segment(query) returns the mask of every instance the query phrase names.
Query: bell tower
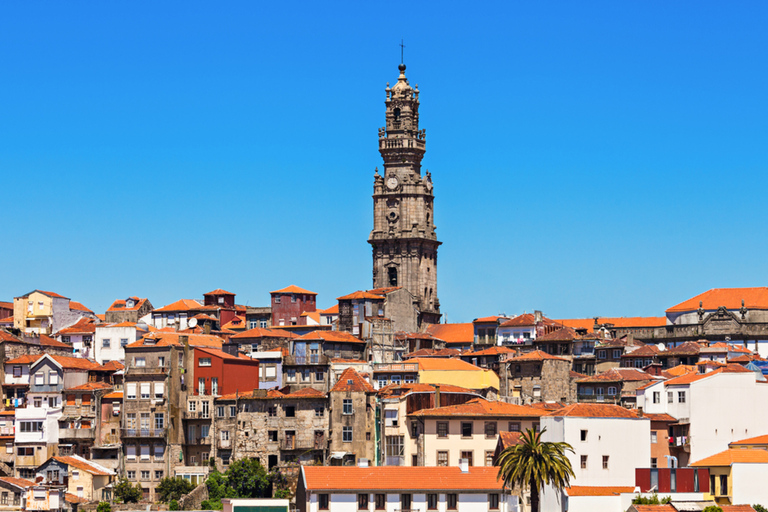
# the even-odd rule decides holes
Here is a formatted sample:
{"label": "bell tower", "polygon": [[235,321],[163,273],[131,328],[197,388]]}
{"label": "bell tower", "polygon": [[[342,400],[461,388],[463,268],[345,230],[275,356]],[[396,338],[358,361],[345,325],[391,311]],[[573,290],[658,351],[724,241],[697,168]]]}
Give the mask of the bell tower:
{"label": "bell tower", "polygon": [[420,325],[439,322],[441,316],[437,294],[437,250],[440,243],[436,237],[433,212],[434,196],[430,171],[421,174],[421,162],[425,152],[425,129],[419,129],[419,86],[411,87],[405,75],[406,65],[400,64],[398,81],[392,88],[387,82],[385,105],[385,127],[379,129],[379,150],[384,162],[383,176],[376,170],[374,178],[374,225],[369,238],[373,254],[373,288],[402,286],[414,296],[414,304],[418,310]]}

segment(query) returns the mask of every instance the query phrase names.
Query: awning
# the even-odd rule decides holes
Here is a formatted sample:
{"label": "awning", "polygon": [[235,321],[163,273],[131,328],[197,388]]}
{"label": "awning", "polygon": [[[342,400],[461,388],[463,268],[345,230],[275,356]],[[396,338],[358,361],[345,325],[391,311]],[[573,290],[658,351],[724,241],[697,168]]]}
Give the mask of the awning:
{"label": "awning", "polygon": [[345,455],[347,455],[348,452],[331,452],[331,455],[330,455],[332,459],[343,459]]}

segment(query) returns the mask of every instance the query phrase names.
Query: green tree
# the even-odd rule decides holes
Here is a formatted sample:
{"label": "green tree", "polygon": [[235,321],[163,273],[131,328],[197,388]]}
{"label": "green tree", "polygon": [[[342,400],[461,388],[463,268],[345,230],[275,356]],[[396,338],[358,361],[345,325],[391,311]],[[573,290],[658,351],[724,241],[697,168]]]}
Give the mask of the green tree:
{"label": "green tree", "polygon": [[194,489],[194,485],[190,481],[180,477],[166,477],[161,480],[156,489],[160,502],[167,503],[173,500],[179,500],[183,496],[190,493]]}
{"label": "green tree", "polygon": [[168,507],[170,511],[178,511],[179,509],[179,504],[177,500],[176,499],[172,499],[169,503],[169,507]]}
{"label": "green tree", "polygon": [[111,503],[102,501],[98,504],[97,508],[97,512],[111,512],[112,509],[110,504]]}
{"label": "green tree", "polygon": [[117,501],[124,503],[138,503],[143,497],[143,491],[140,485],[137,482],[136,486],[132,486],[128,480],[123,478],[115,487],[114,494]]}
{"label": "green tree", "polygon": [[704,509],[703,512],[723,512],[723,510],[721,507],[714,505],[710,506],[709,506]]}
{"label": "green tree", "polygon": [[239,459],[232,462],[224,474],[214,470],[210,474],[206,481],[209,495],[209,499],[202,502],[201,509],[222,510],[221,498],[250,498],[271,497],[272,483],[274,477],[267,473],[258,459]]}
{"label": "green tree", "polygon": [[499,457],[496,463],[499,467],[498,479],[503,479],[505,485],[510,489],[519,488],[524,489],[529,487],[531,495],[531,511],[539,512],[539,494],[544,485],[551,485],[559,490],[569,486],[570,478],[575,476],[570,461],[565,453],[574,449],[566,442],[541,442],[541,436],[546,430],[536,433],[533,429],[529,429],[520,436],[519,443],[504,450]]}
{"label": "green tree", "polygon": [[658,495],[655,491],[650,497],[644,497],[640,495],[636,496],[632,501],[633,504],[650,505],[667,504],[671,502],[671,496],[667,496],[661,499],[659,499]]}
{"label": "green tree", "polygon": [[757,504],[753,505],[753,507],[756,512],[768,512],[768,508],[765,507],[759,504]]}

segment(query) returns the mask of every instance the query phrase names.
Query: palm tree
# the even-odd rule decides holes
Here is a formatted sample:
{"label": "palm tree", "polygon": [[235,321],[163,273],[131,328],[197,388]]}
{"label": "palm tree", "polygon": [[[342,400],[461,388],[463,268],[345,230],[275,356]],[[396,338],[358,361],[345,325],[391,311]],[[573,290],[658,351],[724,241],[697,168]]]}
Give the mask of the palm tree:
{"label": "palm tree", "polygon": [[537,434],[533,429],[529,429],[521,435],[518,444],[506,448],[497,459],[496,464],[499,468],[498,479],[503,479],[505,484],[509,489],[530,487],[531,499],[531,511],[538,512],[539,508],[539,494],[544,485],[551,485],[559,490],[569,486],[570,478],[575,476],[570,461],[566,455],[566,451],[574,452],[572,446],[564,442],[541,442],[540,438],[546,428]]}

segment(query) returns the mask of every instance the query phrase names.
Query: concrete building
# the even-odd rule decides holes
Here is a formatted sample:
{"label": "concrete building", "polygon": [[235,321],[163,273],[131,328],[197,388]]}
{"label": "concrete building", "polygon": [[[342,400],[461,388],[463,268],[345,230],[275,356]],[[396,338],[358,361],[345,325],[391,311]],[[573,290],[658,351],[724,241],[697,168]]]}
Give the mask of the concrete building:
{"label": "concrete building", "polygon": [[[215,319],[214,323],[220,325],[219,312],[221,308],[217,305],[205,305],[196,300],[190,299],[182,299],[168,305],[153,310],[151,314],[151,323],[155,328],[160,329],[167,327],[172,327],[178,330],[185,330],[190,328],[189,321],[197,315],[203,314],[207,318]],[[197,319],[199,324],[202,320]]]}
{"label": "concrete building", "polygon": [[[565,442],[573,446],[574,452],[566,452],[576,477],[571,480],[571,486],[633,486],[635,481],[635,469],[648,466],[650,459],[650,420],[640,416],[635,412],[616,405],[600,404],[573,404],[541,416],[542,441]],[[568,501],[563,493],[546,485],[541,495],[541,510],[552,511],[566,511]]]}
{"label": "concrete building", "polygon": [[552,320],[544,316],[541,311],[536,311],[532,314],[525,313],[512,318],[501,321],[498,326],[498,344],[502,345],[517,346],[531,346],[536,338],[552,332],[563,327]]}
{"label": "concrete building", "polygon": [[98,363],[105,364],[110,361],[118,361],[125,364],[125,354],[124,347],[137,341],[149,332],[145,324],[139,324],[128,321],[118,323],[110,324],[101,324],[95,326],[95,343],[92,356]]}
{"label": "concrete building", "polygon": [[497,479],[498,468],[486,467],[337,467],[303,466],[299,477],[296,495],[296,506],[299,512],[319,512],[326,510],[333,512],[396,512],[409,510],[423,512],[434,510],[438,512],[518,512],[517,496],[511,496],[505,493],[503,482]]}
{"label": "concrete building", "polygon": [[148,299],[133,296],[123,300],[115,300],[105,313],[105,322],[111,324],[117,324],[126,322],[135,324],[141,322],[148,323],[151,319],[150,314],[154,308]]}
{"label": "concrete building", "polygon": [[317,294],[294,285],[291,285],[282,289],[270,292],[271,298],[271,321],[273,326],[306,325],[306,317],[302,317],[303,313],[316,311],[316,298]]}
{"label": "concrete building", "polygon": [[332,428],[329,443],[330,465],[355,465],[359,459],[374,461],[376,457],[376,392],[372,386],[361,377],[359,373],[352,368],[348,368],[341,375],[329,392],[330,406],[330,424]]}
{"label": "concrete building", "polygon": [[384,175],[380,175],[377,168],[374,177],[373,200],[374,224],[368,240],[372,247],[373,261],[373,288],[404,287],[414,298],[414,304],[419,311],[418,325],[440,323],[440,305],[437,292],[437,251],[440,244],[435,234],[433,182],[429,171],[422,175],[421,162],[425,152],[425,130],[419,128],[419,90],[410,86],[405,75],[405,64],[400,64],[398,82],[391,88],[387,85],[385,104],[385,126],[379,129],[379,151],[384,161]]}

